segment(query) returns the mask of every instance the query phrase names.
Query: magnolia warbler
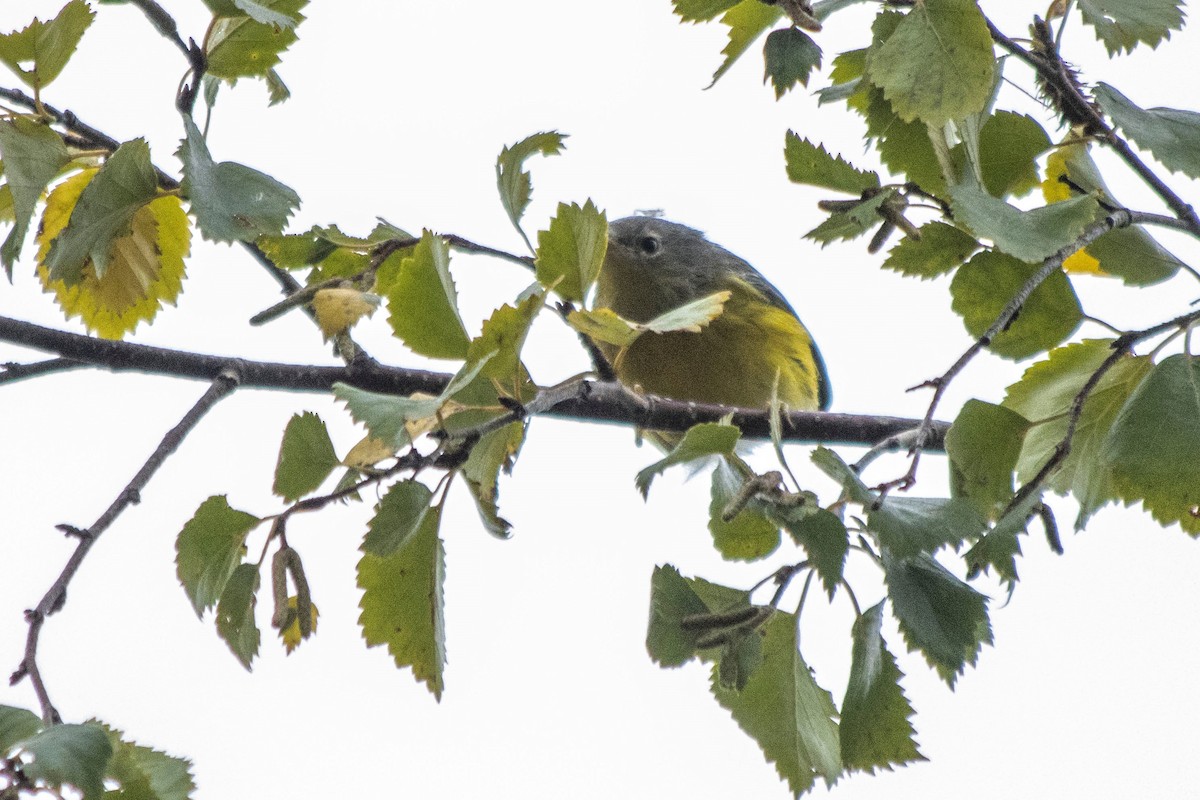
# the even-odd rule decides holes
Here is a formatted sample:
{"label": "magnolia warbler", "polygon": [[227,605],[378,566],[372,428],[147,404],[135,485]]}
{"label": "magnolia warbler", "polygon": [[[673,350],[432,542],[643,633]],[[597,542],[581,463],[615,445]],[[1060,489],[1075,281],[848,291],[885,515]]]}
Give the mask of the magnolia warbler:
{"label": "magnolia warbler", "polygon": [[622,383],[666,398],[764,409],[775,396],[791,410],[825,410],[832,397],[824,363],[810,333],[778,290],[747,262],[710,241],[695,229],[654,217],[634,216],[611,222],[606,256],[598,278],[596,302],[630,321],[644,323],[689,302],[725,290],[731,293],[722,313],[698,332],[644,333],[618,358],[618,347],[598,342]]}

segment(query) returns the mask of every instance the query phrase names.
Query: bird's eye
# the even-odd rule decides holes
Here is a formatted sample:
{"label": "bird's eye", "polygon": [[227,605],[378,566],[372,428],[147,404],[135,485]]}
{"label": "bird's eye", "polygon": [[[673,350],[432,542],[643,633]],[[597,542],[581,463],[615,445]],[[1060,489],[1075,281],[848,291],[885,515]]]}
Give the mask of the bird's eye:
{"label": "bird's eye", "polygon": [[661,242],[656,236],[645,236],[639,240],[638,245],[642,252],[649,256],[656,255],[661,249]]}

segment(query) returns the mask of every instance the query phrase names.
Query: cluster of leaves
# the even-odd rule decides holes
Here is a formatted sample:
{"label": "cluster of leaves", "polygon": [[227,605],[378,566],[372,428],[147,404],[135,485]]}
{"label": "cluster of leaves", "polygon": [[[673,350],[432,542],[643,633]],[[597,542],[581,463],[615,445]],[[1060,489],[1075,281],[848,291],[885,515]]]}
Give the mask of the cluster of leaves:
{"label": "cluster of leaves", "polygon": [[121,731],[95,721],[79,724],[59,724],[47,727],[33,712],[0,704],[0,778],[8,787],[4,792],[24,790],[37,791],[53,790],[57,797],[65,785],[77,789],[85,800],[98,800],[102,797],[148,800],[183,800],[190,797],[195,787],[190,770],[190,762],[126,740]]}
{"label": "cluster of leaves", "polygon": [[[754,607],[747,593],[680,576],[670,567],[656,573],[649,647],[656,660],[671,667],[696,657],[713,663],[714,692],[799,794],[819,776],[831,783],[845,769],[870,769],[919,759],[894,660],[878,632],[884,605],[890,605],[909,649],[919,650],[949,685],[991,640],[985,597],[934,558],[947,547],[961,554],[968,580],[987,571],[1014,588],[1021,535],[1036,515],[1056,534],[1040,496],[1047,490],[1072,494],[1079,503],[1078,530],[1108,501],[1142,502],[1156,519],[1200,534],[1194,455],[1200,447],[1200,400],[1195,362],[1189,352],[1158,359],[1132,354],[1133,345],[1155,334],[1180,334],[1195,318],[1117,337],[1071,341],[1085,318],[1074,274],[1110,276],[1135,289],[1194,272],[1138,225],[1114,227],[1108,216],[1122,207],[1104,183],[1082,130],[1067,130],[1058,146],[1032,116],[995,108],[1002,78],[988,22],[974,0],[921,0],[906,11],[883,9],[873,20],[870,45],[834,57],[829,86],[818,91],[822,103],[842,103],[862,117],[881,162],[900,182],[855,166],[790,130],[785,139],[786,170],[792,181],[853,196],[821,203],[830,216],[806,236],[824,245],[873,233],[872,253],[899,229],[905,236],[888,254],[883,267],[921,280],[950,275],[951,305],[970,333],[995,354],[1016,360],[1041,356],[998,404],[973,399],[962,409],[947,438],[953,497],[904,498],[871,489],[830,450],[817,449],[813,461],[843,487],[837,515],[760,492],[731,519],[729,503],[748,477],[730,451],[702,447],[674,452],[654,469],[719,451],[723,458],[713,477],[710,531],[726,558],[759,558],[776,549],[782,527],[806,550],[807,560],[775,577],[785,585],[797,569],[818,575],[832,598],[848,548],[869,554],[883,571],[888,598],[859,615],[853,633],[853,666],[840,711],[795,651],[795,619],[770,605]],[[1143,109],[1103,83],[1095,90],[1095,106],[1122,133],[1171,170],[1200,178],[1195,158],[1200,114],[1172,109]],[[1078,4],[1077,12],[1114,55],[1143,43],[1155,46],[1183,24],[1179,2]],[[687,22],[721,19],[731,37],[714,80],[784,15],[784,2],[675,0],[676,12]],[[762,55],[777,97],[807,81],[823,55],[810,36],[792,24],[767,35]],[[1028,209],[1010,202],[1041,187],[1044,202]],[[862,507],[851,527],[861,538],[849,543],[844,504]],[[811,9],[821,19],[851,3],[819,1]],[[918,226],[906,218],[917,206],[941,212]],[[1020,312],[997,330],[990,330],[1015,301]],[[774,705],[755,703],[767,691]]]}
{"label": "cluster of leaves", "polygon": [[[841,102],[859,115],[888,175],[854,166],[792,131],[784,139],[788,177],[844,196],[821,203],[830,216],[806,235],[824,245],[873,233],[873,251],[901,232],[883,267],[921,280],[950,275],[951,304],[970,333],[1002,358],[1037,360],[999,403],[967,402],[947,438],[953,496],[910,497],[871,487],[831,449],[817,448],[811,459],[839,488],[829,504],[774,473],[758,474],[735,452],[741,431],[726,422],[697,426],[636,477],[642,494],[670,466],[712,463],[709,530],[722,557],[752,562],[793,546],[797,557],[752,590],[720,586],[663,565],[654,573],[647,650],[665,668],[699,660],[712,666],[712,691],[798,794],[853,770],[872,771],[920,759],[898,665],[882,633],[889,608],[907,645],[951,687],[992,639],[987,597],[967,581],[985,572],[1014,587],[1021,539],[1047,490],[1073,494],[1081,506],[1077,528],[1108,501],[1142,502],[1157,519],[1200,533],[1194,455],[1200,448],[1200,377],[1190,355],[1134,355],[1133,347],[1153,335],[1177,333],[1196,319],[1112,338],[1071,341],[1085,319],[1077,275],[1111,276],[1134,288],[1194,272],[1139,226],[1112,222],[1121,205],[1104,183],[1083,130],[1068,130],[1057,144],[1033,117],[997,108],[1001,71],[988,22],[974,0],[922,0],[876,14],[866,47],[836,55],[821,102]],[[193,224],[207,240],[245,243],[305,285],[281,306],[308,305],[326,338],[351,357],[350,328],[383,307],[390,332],[419,356],[451,361],[455,372],[434,390],[396,397],[340,383],[333,392],[368,433],[341,456],[318,415],[296,414],[284,431],[272,487],[284,508],[260,515],[231,508],[219,494],[202,502],[177,539],[177,575],[198,616],[214,610],[217,633],[247,669],[262,645],[256,605],[268,561],[274,626],[289,652],[316,631],[318,611],[287,527],[293,515],[378,493],[373,517],[360,537],[360,623],[367,646],[381,645],[440,699],[445,665],[444,549],[439,526],[453,480],[462,478],[490,534],[510,534],[498,504],[500,475],[513,470],[528,423],[554,393],[535,384],[520,356],[532,324],[554,296],[566,325],[621,355],[638,337],[700,329],[722,313],[728,292],[702,298],[638,324],[590,303],[607,248],[607,218],[592,202],[563,204],[532,240],[522,225],[533,191],[527,160],[562,152],[565,136],[549,130],[503,149],[495,166],[501,205],[532,254],[508,257],[532,269],[536,282],[474,327],[461,317],[451,264],[455,238],[381,223],[364,237],[330,226],[284,234],[300,198],[273,178],[244,165],[214,160],[188,102],[181,102],[180,182],[155,168],[144,140],[85,147],[41,101],[43,90],[60,73],[95,15],[83,0],[71,0],[55,19],[0,37],[0,56],[34,92],[38,113],[0,118],[0,220],[12,225],[0,257],[10,275],[39,207],[37,273],[65,310],[102,336],[119,339],[179,295]],[[0,742],[11,786],[75,786],[90,798],[111,780],[155,798],[190,793],[186,764],[130,744],[99,724],[43,728],[30,712],[0,708]],[[813,29],[853,1],[673,0],[682,20],[722,20],[731,33],[715,82],[787,13],[793,23],[767,34],[763,58],[777,98],[811,79],[823,57]],[[211,108],[222,82],[263,78],[277,101],[287,96],[275,67],[296,34],[305,0],[205,0],[215,17],[189,69]],[[1170,170],[1200,177],[1200,114],[1172,109],[1142,109],[1110,86],[1095,91],[1096,111]],[[800,611],[815,579],[831,602],[841,593],[854,606],[850,674],[840,705],[818,682],[798,647]],[[1114,54],[1162,41],[1181,24],[1180,2],[1080,1],[1075,10]],[[843,574],[851,553],[879,567],[883,596],[864,610]],[[788,588],[800,576],[804,587],[795,612],[780,608]],[[941,563],[950,550],[961,555],[966,581]],[[1013,203],[1041,186],[1043,202],[1025,209]],[[169,19],[152,19],[164,35],[178,37]],[[768,603],[754,597],[769,582],[776,588]],[[774,445],[785,472],[777,418]]]}
{"label": "cluster of leaves", "polygon": [[[279,234],[300,202],[296,193],[270,176],[241,164],[214,161],[188,109],[182,111],[183,138],[177,154],[183,166],[180,185],[155,170],[146,141],[134,139],[104,153],[54,130],[49,112],[0,119],[0,160],[4,181],[0,188],[0,221],[10,221],[12,228],[0,249],[0,261],[10,278],[39,204],[42,209],[38,235],[37,272],[46,291],[53,292],[67,317],[79,316],[88,328],[106,338],[118,339],[154,317],[162,304],[173,304],[181,289],[192,232],[182,199],[203,237],[217,242],[248,242],[266,234]],[[306,0],[282,0],[260,3],[249,0],[211,0],[214,19],[203,45],[211,103],[220,81],[262,75],[275,82],[274,66],[281,52],[295,40],[294,28],[303,18],[299,12]],[[22,30],[0,36],[0,57],[40,99],[45,88],[60,74],[95,16],[84,0],[71,0],[52,21],[35,20]]]}

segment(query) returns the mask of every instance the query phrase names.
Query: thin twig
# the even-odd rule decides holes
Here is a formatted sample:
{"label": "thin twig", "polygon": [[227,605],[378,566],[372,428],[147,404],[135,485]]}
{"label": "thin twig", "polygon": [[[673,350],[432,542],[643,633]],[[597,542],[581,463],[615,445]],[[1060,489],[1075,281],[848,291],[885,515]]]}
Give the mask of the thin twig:
{"label": "thin twig", "polygon": [[1090,376],[1073,399],[1065,432],[1051,456],[1039,470],[1036,475],[1020,487],[1002,513],[1001,518],[1016,508],[1042,487],[1043,483],[1063,464],[1072,451],[1073,439],[1087,400],[1105,374],[1130,352],[1137,343],[1173,329],[1184,329],[1200,320],[1200,311],[1195,311],[1143,330],[1127,333],[1113,341],[1111,353]]}
{"label": "thin twig", "polygon": [[917,468],[934,415],[942,397],[950,383],[974,357],[992,342],[995,337],[1010,325],[1032,293],[1052,274],[1062,269],[1063,262],[1073,254],[1112,230],[1132,224],[1141,215],[1124,209],[1118,209],[1088,227],[1073,241],[1045,259],[1039,268],[1016,293],[989,328],[963,353],[945,373],[912,389],[933,387],[934,393],[910,451],[910,467],[903,476],[876,487],[882,497],[893,488],[905,490],[915,484]]}
{"label": "thin twig", "polygon": [[1058,67],[1063,66],[1058,53],[1053,54],[1058,64],[1051,64],[1039,54],[1032,53],[1001,32],[991,21],[986,20],[993,41],[1032,68],[1061,91],[1070,95],[1078,101],[1079,111],[1087,115],[1090,129],[1096,131],[1098,137],[1111,147],[1128,167],[1136,173],[1175,214],[1193,236],[1200,237],[1200,219],[1193,208],[1168,186],[1133,150],[1129,145],[1092,106],[1088,98],[1082,96],[1073,82],[1063,80]]}
{"label": "thin twig", "polygon": [[34,377],[91,366],[83,362],[66,358],[53,358],[43,361],[26,364],[12,362],[0,364],[0,385],[15,382]]}
{"label": "thin twig", "polygon": [[173,429],[169,431],[143,465],[108,508],[89,528],[81,529],[64,525],[58,526],[68,534],[78,538],[78,544],[57,578],[35,608],[26,611],[28,632],[23,659],[9,680],[13,684],[28,676],[38,700],[44,722],[50,726],[62,721],[51,701],[37,662],[37,652],[41,631],[47,617],[62,607],[68,586],[94,543],[129,506],[140,502],[141,494],[154,474],[210,409],[236,389],[240,381],[236,371],[229,370],[218,375],[204,394]]}

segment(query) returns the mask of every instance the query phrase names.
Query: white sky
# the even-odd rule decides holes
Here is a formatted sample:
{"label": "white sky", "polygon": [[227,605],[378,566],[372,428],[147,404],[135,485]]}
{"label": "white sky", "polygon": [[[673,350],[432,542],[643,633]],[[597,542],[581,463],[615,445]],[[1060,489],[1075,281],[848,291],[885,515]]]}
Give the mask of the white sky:
{"label": "white sky", "polygon": [[[233,506],[264,515],[281,508],[269,493],[280,434],[292,413],[314,409],[329,423],[341,454],[359,438],[343,410],[324,397],[241,391],[212,413],[93,551],[43,635],[40,659],[54,702],[69,721],[98,716],[149,745],[194,758],[200,798],[404,795],[431,798],[787,797],[773,768],[709,695],[703,666],[661,671],[644,652],[650,571],[656,563],[746,587],[793,558],[787,550],[760,564],[725,564],[709,546],[706,482],[666,476],[643,504],[631,478],[655,457],[622,428],[538,420],[500,500],[516,536],[502,543],[482,532],[467,494],[457,489],[441,529],[448,550],[446,695],[440,705],[381,649],[365,650],[358,630],[354,564],[370,506],[330,510],[293,523],[288,540],[301,552],[321,615],[319,634],[286,660],[260,607],[265,642],[253,675],[241,670],[207,619],[198,623],[173,573],[174,537],[205,496],[227,493]],[[724,27],[679,25],[667,1],[614,0],[599,7],[543,0],[501,3],[314,2],[281,71],[295,97],[273,110],[255,83],[222,94],[209,142],[215,158],[252,164],[294,187],[305,201],[292,230],[333,222],[364,233],[378,215],[409,229],[425,227],[520,251],[494,190],[493,162],[501,147],[541,129],[571,133],[564,156],[532,162],[535,190],[526,229],[542,227],[558,201],[593,199],[613,217],[659,207],[756,264],[795,305],[816,336],[832,372],[836,410],[919,416],[929,398],[904,389],[943,371],[970,341],[950,309],[946,281],[916,282],[881,272],[862,242],[821,250],[799,237],[819,222],[818,193],[786,182],[782,137],[789,126],[868,167],[859,121],[796,91],[777,103],[763,85],[757,46],[714,90],[701,91],[720,58]],[[1016,597],[992,614],[996,642],[951,693],[890,629],[928,764],[843,781],[837,798],[1184,797],[1200,777],[1190,735],[1200,714],[1194,611],[1200,601],[1195,543],[1135,510],[1106,510],[1078,537],[1068,531],[1074,508],[1060,503],[1066,557],[1051,556],[1039,533],[1027,539]],[[0,670],[18,665],[25,632],[20,610],[36,604],[73,547],[52,526],[91,524],[205,387],[163,378],[69,372],[0,390],[3,579],[0,583]],[[156,162],[171,171],[181,126],[171,104],[183,62],[132,8],[103,6],[76,59],[45,97],[120,139],[148,136]],[[241,250],[195,241],[182,301],[134,341],[251,358],[336,363],[300,314],[254,329],[243,322],[278,298],[274,285]],[[1187,31],[1165,47],[1108,63],[1088,28],[1069,31],[1066,51],[1094,80],[1109,80],[1140,105],[1200,106],[1179,91],[1193,71],[1196,36]],[[843,597],[829,607],[814,592],[802,622],[802,651],[840,704],[849,660],[851,610]],[[1147,291],[1123,292],[1101,280],[1077,280],[1086,310],[1131,328],[1185,311],[1196,289],[1183,280]],[[514,265],[457,255],[454,269],[470,326],[530,280]],[[526,354],[535,379],[550,384],[587,367],[570,334],[546,314]],[[989,357],[978,359],[950,392],[939,416],[948,420],[969,395],[995,401],[1023,368]],[[11,286],[0,289],[0,314],[62,326],[51,300],[38,291],[28,250]],[[836,15],[818,39],[828,56],[867,43],[871,4]],[[4,0],[0,30],[55,15],[59,1]],[[383,360],[419,365],[386,337],[382,315],[358,336]],[[983,2],[1012,36],[1045,3]],[[197,0],[163,3],[197,39],[208,23]],[[873,571],[854,561],[849,575],[864,606],[882,596]],[[916,494],[944,493],[944,459],[928,457]],[[1108,182],[1130,206],[1158,210],[1114,170]],[[0,703],[36,706],[26,683],[0,690]],[[833,486],[807,467],[802,474],[829,501]],[[1195,265],[1197,249],[1164,235],[1162,240]],[[1011,92],[1003,106],[1030,111],[1032,102]],[[0,346],[0,362],[37,355]],[[903,466],[892,460],[871,478],[893,477]],[[793,446],[791,461],[805,468],[808,448]]]}

